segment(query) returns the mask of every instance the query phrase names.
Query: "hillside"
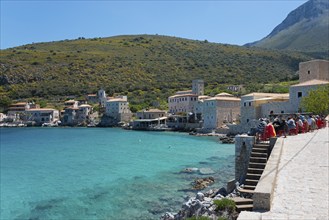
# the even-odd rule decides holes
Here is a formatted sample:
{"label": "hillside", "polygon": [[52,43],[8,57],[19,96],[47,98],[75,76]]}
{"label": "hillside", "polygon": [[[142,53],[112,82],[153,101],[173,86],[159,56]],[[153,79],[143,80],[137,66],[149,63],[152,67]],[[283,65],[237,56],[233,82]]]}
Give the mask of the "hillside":
{"label": "hillside", "polygon": [[219,44],[173,37],[145,35],[121,36],[106,38],[67,40],[55,42],[32,44],[1,51],[0,62],[0,89],[1,97],[7,101],[7,97],[12,99],[27,98],[60,99],[69,95],[82,96],[88,93],[94,93],[100,88],[104,88],[109,95],[118,94],[127,94],[132,105],[137,109],[151,105],[153,100],[157,100],[164,105],[168,97],[176,91],[190,88],[192,79],[204,79],[206,83],[206,94],[215,94],[221,91],[225,91],[225,86],[232,84],[244,84],[249,91],[257,91],[266,83],[274,83],[296,79],[296,73],[299,62],[311,59],[308,55],[294,52],[284,52]]}
{"label": "hillside", "polygon": [[314,53],[328,58],[329,42],[329,0],[310,0],[288,14],[287,18],[280,24],[276,27],[273,30],[270,34],[261,40],[245,45],[248,46],[252,46],[276,49],[288,49]]}

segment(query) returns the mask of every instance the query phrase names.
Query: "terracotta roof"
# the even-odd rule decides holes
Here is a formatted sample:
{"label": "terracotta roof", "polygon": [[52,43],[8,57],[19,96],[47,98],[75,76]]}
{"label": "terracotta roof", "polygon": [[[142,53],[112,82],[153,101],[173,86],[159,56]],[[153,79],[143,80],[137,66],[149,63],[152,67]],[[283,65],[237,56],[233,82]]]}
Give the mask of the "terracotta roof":
{"label": "terracotta roof", "polygon": [[13,106],[8,108],[10,109],[8,110],[25,110],[25,106],[23,107],[17,107]]}
{"label": "terracotta roof", "polygon": [[154,109],[151,109],[143,111],[144,112],[165,112],[165,110]]}
{"label": "terracotta roof", "polygon": [[241,97],[254,96],[263,96],[264,98],[267,97],[289,97],[289,93],[249,93],[251,94],[247,94]]}
{"label": "terracotta roof", "polygon": [[65,101],[65,103],[75,103],[77,101],[73,100],[67,100],[69,101]]}
{"label": "terracotta roof", "polygon": [[27,111],[56,111],[56,109],[46,108],[35,108],[26,110]]}
{"label": "terracotta roof", "polygon": [[112,99],[106,101],[108,102],[127,102],[127,100],[120,98],[116,98]]}
{"label": "terracotta roof", "polygon": [[231,94],[227,93],[223,92],[224,93],[220,93],[216,95],[214,96],[216,97],[235,97]]}
{"label": "terracotta roof", "polygon": [[290,86],[293,87],[304,86],[319,85],[329,84],[329,81],[321,80],[314,79],[312,80],[311,80],[301,83],[294,85]]}
{"label": "terracotta roof", "polygon": [[198,95],[196,94],[183,94],[179,95],[175,95],[168,97],[170,98],[185,97],[198,97]]}
{"label": "terracotta roof", "polygon": [[14,105],[26,105],[28,103],[26,102],[19,102],[17,103],[12,104]]}
{"label": "terracotta roof", "polygon": [[240,103],[241,99],[239,98],[233,97],[217,96],[215,97],[214,97],[204,100],[206,101],[210,101],[214,100],[221,101],[239,101]]}

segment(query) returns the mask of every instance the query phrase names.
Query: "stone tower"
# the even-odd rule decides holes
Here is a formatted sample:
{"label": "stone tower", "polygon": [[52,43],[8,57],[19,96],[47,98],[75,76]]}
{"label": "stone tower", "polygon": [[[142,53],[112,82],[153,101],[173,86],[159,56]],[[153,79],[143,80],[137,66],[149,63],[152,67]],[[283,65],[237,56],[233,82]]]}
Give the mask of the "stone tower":
{"label": "stone tower", "polygon": [[203,95],[204,95],[204,81],[202,80],[193,80],[192,83],[192,93],[198,95],[198,96]]}
{"label": "stone tower", "polygon": [[329,61],[325,60],[310,60],[312,61],[302,62],[299,65],[299,83],[302,83],[311,80],[316,79],[318,80],[329,81]]}

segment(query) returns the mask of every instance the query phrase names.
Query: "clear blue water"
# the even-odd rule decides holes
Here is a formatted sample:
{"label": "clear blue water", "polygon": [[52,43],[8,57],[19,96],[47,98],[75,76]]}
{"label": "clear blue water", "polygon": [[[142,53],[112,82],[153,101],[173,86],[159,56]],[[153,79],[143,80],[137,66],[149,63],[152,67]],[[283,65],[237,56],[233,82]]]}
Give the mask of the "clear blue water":
{"label": "clear blue water", "polygon": [[191,174],[179,172],[189,167],[206,168],[212,168],[216,173],[212,175],[216,182],[212,187],[223,187],[228,180],[234,178],[234,145],[222,145],[215,138],[207,137],[196,137],[181,133],[165,132],[141,132],[110,128],[0,128],[1,156],[1,212],[0,219],[117,219],[158,219],[167,211],[177,211],[189,196],[194,196],[196,192],[191,190],[194,179],[203,176],[197,173]]}

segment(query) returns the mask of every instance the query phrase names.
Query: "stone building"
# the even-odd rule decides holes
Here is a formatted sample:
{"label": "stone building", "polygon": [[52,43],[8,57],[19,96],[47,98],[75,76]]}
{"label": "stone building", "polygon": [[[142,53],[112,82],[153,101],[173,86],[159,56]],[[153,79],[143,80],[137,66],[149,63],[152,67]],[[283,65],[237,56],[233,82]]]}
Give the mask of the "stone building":
{"label": "stone building", "polygon": [[[248,131],[251,127],[255,127],[259,118],[268,118],[271,113],[278,115],[279,114],[290,114],[301,113],[304,111],[300,105],[302,98],[308,95],[310,91],[314,90],[322,86],[329,84],[329,61],[325,60],[312,60],[310,61],[299,63],[299,83],[290,87],[289,90],[289,94],[258,93],[253,93],[245,95],[241,97],[241,122],[237,129],[241,131]],[[233,126],[231,130],[236,130]]]}
{"label": "stone building", "polygon": [[253,120],[257,120],[260,118],[268,117],[271,111],[284,113],[289,106],[289,94],[266,93],[251,93],[241,97],[241,114],[240,123],[243,124],[249,123]]}
{"label": "stone building", "polygon": [[107,100],[106,103],[105,107],[106,109],[104,114],[112,119],[113,119],[113,123],[126,122],[130,121],[132,116],[132,114],[129,107],[129,103],[127,99],[127,96],[117,96],[117,97]]}
{"label": "stone building", "polygon": [[240,98],[237,98],[230,94],[226,93],[221,93],[213,97],[204,100],[203,105],[203,128],[206,129],[215,129],[227,123],[231,123],[236,120],[239,116],[240,112]]}
{"label": "stone building", "polygon": [[59,121],[59,111],[54,109],[48,108],[32,108],[25,111],[25,120],[28,121],[33,121],[37,124],[35,125],[41,125],[44,123],[55,123]]}
{"label": "stone building", "polygon": [[136,113],[136,118],[139,119],[154,119],[158,118],[165,117],[167,116],[167,112],[163,110],[155,109],[150,109],[146,110],[143,110]]}
{"label": "stone building", "polygon": [[204,95],[204,81],[202,80],[193,80],[192,83],[192,90],[183,91],[179,91],[174,95],[169,97],[168,99],[169,113],[175,114],[178,113],[196,113],[199,99],[199,97]]}
{"label": "stone building", "polygon": [[302,62],[299,65],[299,82],[300,84],[305,82],[310,81],[315,79],[323,81],[329,81],[329,61],[325,60],[310,60],[312,61]]}

